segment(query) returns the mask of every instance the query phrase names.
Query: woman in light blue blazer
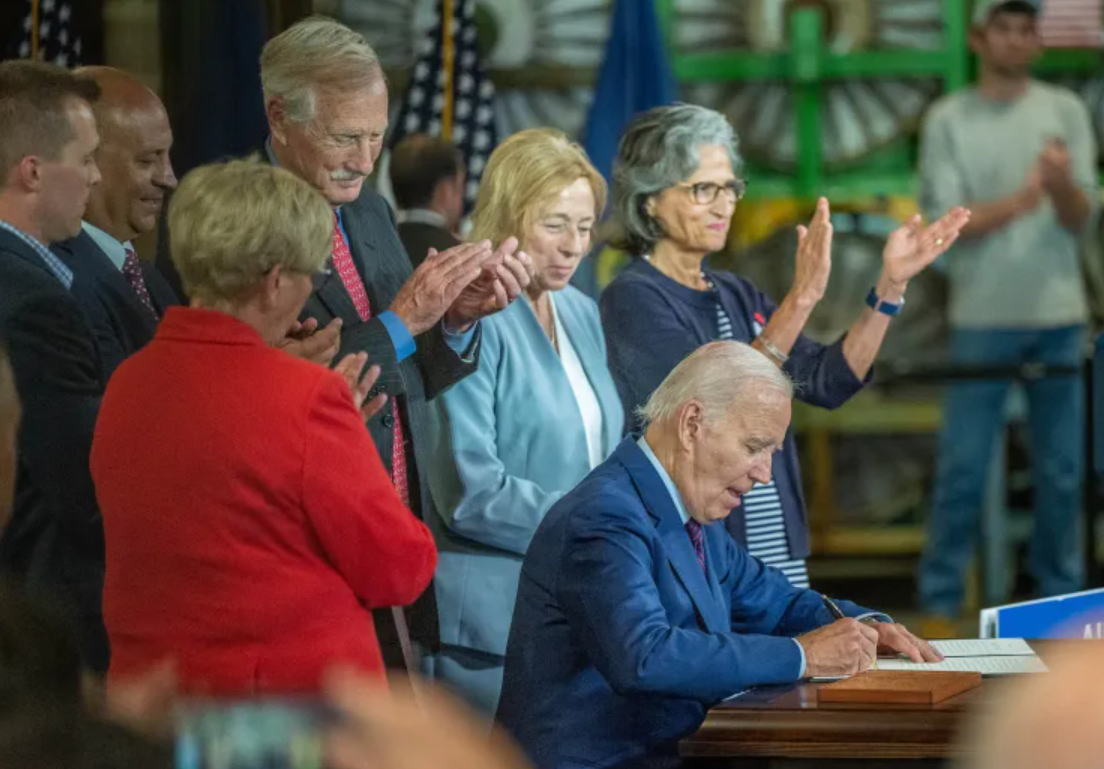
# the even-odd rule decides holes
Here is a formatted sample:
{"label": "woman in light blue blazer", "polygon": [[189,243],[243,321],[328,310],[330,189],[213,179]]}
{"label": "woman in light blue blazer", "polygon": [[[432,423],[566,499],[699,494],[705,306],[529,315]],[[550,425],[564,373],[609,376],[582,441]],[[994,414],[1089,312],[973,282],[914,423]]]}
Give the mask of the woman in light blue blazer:
{"label": "woman in light blue blazer", "polygon": [[499,697],[505,653],[522,560],[532,536],[549,508],[613,451],[621,437],[625,415],[607,363],[606,347],[596,302],[567,283],[590,248],[593,228],[606,200],[606,184],[579,146],[554,129],[533,129],[516,133],[494,150],[486,166],[474,214],[473,238],[497,241],[514,234],[533,261],[536,274],[524,298],[483,321],[479,369],[438,397],[430,486],[439,515],[428,521],[440,551],[435,581],[442,647],[426,661],[427,671],[492,716]]}

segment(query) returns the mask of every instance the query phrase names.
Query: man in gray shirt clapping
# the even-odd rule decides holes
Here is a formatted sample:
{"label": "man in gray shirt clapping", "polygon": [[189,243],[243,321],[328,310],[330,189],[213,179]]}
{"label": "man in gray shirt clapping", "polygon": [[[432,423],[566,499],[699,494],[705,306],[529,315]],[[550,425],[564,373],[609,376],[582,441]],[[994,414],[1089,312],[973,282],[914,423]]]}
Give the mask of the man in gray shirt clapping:
{"label": "man in gray shirt clapping", "polygon": [[[980,63],[977,86],[946,96],[931,108],[923,129],[920,163],[922,209],[933,215],[960,204],[973,212],[959,240],[945,257],[951,287],[952,363],[979,366],[1012,366],[1034,361],[1061,367],[1081,363],[1088,316],[1079,261],[1079,239],[1094,206],[1096,149],[1087,109],[1072,92],[1031,79],[1030,67],[1041,48],[1036,25],[1041,0],[977,0],[970,41]],[[953,619],[961,608],[965,570],[975,548],[989,461],[1002,424],[1010,381],[986,380],[951,384],[947,389],[937,477],[919,583],[922,608],[936,617]],[[1079,377],[1050,377],[1028,384],[1036,514],[1031,553],[1032,570],[1041,596],[1073,592],[1082,585],[1077,515],[1083,471],[1083,386]]]}

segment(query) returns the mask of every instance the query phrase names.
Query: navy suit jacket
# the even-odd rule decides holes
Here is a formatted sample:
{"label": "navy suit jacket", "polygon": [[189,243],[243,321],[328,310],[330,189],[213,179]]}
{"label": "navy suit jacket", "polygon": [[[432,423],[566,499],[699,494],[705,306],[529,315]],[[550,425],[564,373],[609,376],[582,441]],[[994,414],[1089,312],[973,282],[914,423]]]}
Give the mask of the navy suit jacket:
{"label": "navy suit jacket", "polygon": [[79,307],[61,281],[52,274],[32,248],[12,234],[0,230],[0,338],[8,347],[23,412],[18,438],[18,462],[15,498],[11,521],[0,539],[0,569],[16,576],[22,582],[49,590],[65,601],[77,625],[84,662],[98,672],[107,670],[108,646],[101,615],[104,560],[103,529],[89,468],[89,454],[104,383],[96,342]]}
{"label": "navy suit jacket", "polygon": [[[710,705],[752,686],[793,682],[800,676],[801,651],[790,638],[833,621],[817,593],[793,587],[782,573],[749,556],[720,523],[704,526],[707,573],[702,570],[673,501],[658,472],[632,438],[624,440],[614,454],[552,508],[536,532],[523,564],[513,623],[510,632],[498,718],[541,769],[577,767],[658,766],[676,757],[677,741],[698,729]],[[857,616],[867,611],[849,602],[839,602],[846,615]]]}
{"label": "navy suit jacket", "polygon": [[[146,345],[152,338],[158,322],[140,302],[137,295],[128,280],[88,233],[82,231],[77,237],[53,245],[52,250],[75,273],[71,292],[87,318],[99,348],[105,379],[109,379],[120,363]],[[153,305],[161,317],[170,306],[181,304],[176,293],[153,265],[142,262],[142,271]]]}

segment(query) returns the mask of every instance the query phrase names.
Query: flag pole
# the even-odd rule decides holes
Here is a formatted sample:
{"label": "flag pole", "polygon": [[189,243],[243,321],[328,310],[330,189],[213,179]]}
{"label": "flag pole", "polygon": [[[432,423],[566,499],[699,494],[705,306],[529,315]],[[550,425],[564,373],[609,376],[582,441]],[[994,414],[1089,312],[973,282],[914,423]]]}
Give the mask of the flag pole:
{"label": "flag pole", "polygon": [[39,0],[31,0],[31,24],[30,37],[31,51],[30,58],[36,61],[39,57],[39,24],[38,20],[39,16]]}
{"label": "flag pole", "polygon": [[443,90],[444,100],[441,123],[441,137],[451,142],[452,134],[454,81],[454,63],[455,53],[453,0],[442,0],[442,72],[444,77]]}

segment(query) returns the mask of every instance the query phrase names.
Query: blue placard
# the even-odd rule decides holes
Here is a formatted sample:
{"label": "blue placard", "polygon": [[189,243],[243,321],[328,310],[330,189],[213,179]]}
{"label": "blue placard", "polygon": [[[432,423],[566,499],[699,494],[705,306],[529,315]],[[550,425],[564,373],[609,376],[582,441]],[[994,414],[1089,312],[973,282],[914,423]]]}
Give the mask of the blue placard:
{"label": "blue placard", "polygon": [[1039,639],[1056,638],[1104,639],[1104,588],[984,610],[981,614],[982,637]]}
{"label": "blue placard", "polygon": [[1094,339],[1092,366],[1092,390],[1091,394],[1094,423],[1089,426],[1093,443],[1093,469],[1099,477],[1104,478],[1104,333]]}

